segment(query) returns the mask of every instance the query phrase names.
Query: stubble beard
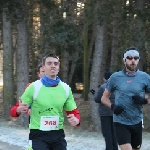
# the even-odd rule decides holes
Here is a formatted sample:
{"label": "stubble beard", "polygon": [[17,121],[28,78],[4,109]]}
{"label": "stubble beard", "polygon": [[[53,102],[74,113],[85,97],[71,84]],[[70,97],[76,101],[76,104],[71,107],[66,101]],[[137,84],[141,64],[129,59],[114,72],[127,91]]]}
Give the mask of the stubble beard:
{"label": "stubble beard", "polygon": [[130,65],[126,64],[126,68],[130,71],[132,72],[137,70],[137,66],[132,64]]}

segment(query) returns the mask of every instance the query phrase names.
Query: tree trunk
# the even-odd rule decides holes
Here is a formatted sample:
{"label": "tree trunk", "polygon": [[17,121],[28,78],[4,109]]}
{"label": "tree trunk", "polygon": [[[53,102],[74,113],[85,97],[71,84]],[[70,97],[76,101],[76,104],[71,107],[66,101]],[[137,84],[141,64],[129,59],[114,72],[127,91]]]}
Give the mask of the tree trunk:
{"label": "tree trunk", "polygon": [[[69,71],[69,52],[65,49],[67,49],[67,43],[65,47],[64,45],[64,50],[62,52],[62,57],[63,55],[62,61],[63,59],[62,64],[63,64],[61,70],[62,70],[61,74],[62,72],[62,78],[64,82],[68,83]],[[65,23],[68,24],[69,24],[69,14],[68,16],[69,12],[69,4],[68,0],[65,1],[64,0],[62,4],[64,8],[63,12],[64,10],[66,13]]]}
{"label": "tree trunk", "polygon": [[[143,60],[145,59],[144,54],[145,53],[144,48],[145,45],[143,44],[145,41],[144,36],[145,38],[145,30],[143,26],[143,21],[138,14],[142,14],[142,12],[146,10],[142,9],[144,8],[144,3],[145,2],[139,0],[135,1],[137,9],[137,11],[140,13],[137,13],[137,18],[135,20],[136,33],[139,33],[139,36],[136,36],[135,39],[136,43],[136,47],[139,49],[140,53],[140,62],[139,67],[142,71],[143,69]],[[144,106],[143,109],[143,117],[145,129],[149,129],[150,131],[150,106]],[[150,98],[150,94],[148,94],[148,98]]]}
{"label": "tree trunk", "polygon": [[[56,51],[51,44],[50,40],[49,40],[52,35],[51,32],[52,32],[51,29],[52,31],[50,24],[53,22],[55,22],[54,18],[55,20],[58,16],[56,18],[55,14],[56,15],[55,13],[56,9],[55,11],[53,10],[52,9],[45,6],[41,0],[40,2],[40,38],[41,36],[40,41],[40,53],[46,55],[48,53],[55,53]],[[53,11],[53,15],[51,14]],[[41,60],[41,55],[40,58]]]}
{"label": "tree trunk", "polygon": [[71,84],[72,78],[73,77],[76,66],[76,65],[78,58],[79,52],[77,51],[75,51],[74,58],[74,60],[72,60],[71,68],[69,73],[68,82],[69,86]]}
{"label": "tree trunk", "polygon": [[[142,14],[143,11],[145,11],[144,8],[144,2],[140,0],[136,0],[138,1],[135,1],[137,9],[137,17],[135,19],[135,34],[136,32],[135,39],[135,46],[139,49],[140,53],[140,60],[139,67],[142,71],[143,69],[143,62],[145,58],[144,55],[145,50],[144,52],[144,50],[145,44],[142,43],[145,43],[145,38],[144,40],[145,34],[145,28],[143,26],[143,21],[139,15]],[[137,35],[138,32],[138,37]]]}
{"label": "tree trunk", "polygon": [[83,97],[86,102],[88,100],[89,86],[89,59],[88,61],[89,55],[89,47],[88,40],[89,36],[88,31],[89,27],[88,16],[90,12],[89,11],[90,0],[87,0],[85,4],[84,13],[84,20],[83,35],[83,45],[84,49],[83,64],[83,86],[84,84]]}
{"label": "tree trunk", "polygon": [[27,27],[25,21],[23,21],[17,24],[17,98],[19,98],[23,93],[25,89],[25,87],[29,81],[28,77],[29,73],[28,60],[28,50],[27,33]]}
{"label": "tree trunk", "polygon": [[[90,89],[93,89],[97,91],[98,87],[98,82],[100,79],[101,66],[104,55],[104,47],[103,42],[104,38],[103,34],[104,30],[104,25],[96,25],[96,33],[95,44],[95,48],[93,56],[92,68],[90,78]],[[98,112],[98,105],[93,99],[93,95],[90,94],[89,96],[90,102],[90,112],[93,124],[93,126],[97,132],[98,131],[100,130],[100,118]]]}
{"label": "tree trunk", "polygon": [[[29,66],[28,61],[29,63],[28,57],[29,59],[28,48],[28,36],[27,25],[27,21],[25,19],[25,13],[28,13],[23,11],[24,9],[23,8],[28,6],[25,5],[27,5],[24,0],[22,0],[18,2],[20,3],[22,10],[22,11],[18,11],[21,10],[21,9],[17,9],[16,12],[18,20],[17,25],[17,98],[19,98],[23,93],[25,89],[25,87],[29,81]],[[20,120],[22,125],[27,127],[28,125],[28,116],[23,114],[23,115],[20,116]]]}
{"label": "tree trunk", "polygon": [[84,56],[83,60],[84,58],[83,63],[83,77],[84,91],[83,96],[84,100],[88,101],[86,100],[88,100],[89,86],[89,70],[88,55],[89,57],[88,52],[88,27],[87,23],[85,23],[83,31],[83,33],[84,39],[83,37],[84,45]]}
{"label": "tree trunk", "polygon": [[61,65],[61,70],[62,80],[63,82],[68,83],[68,77],[69,63],[69,53],[65,50],[63,50],[62,53],[62,57],[61,61],[62,59],[61,63],[62,67]]}
{"label": "tree trunk", "polygon": [[5,118],[9,119],[10,117],[9,113],[10,111],[11,106],[14,104],[14,86],[13,69],[13,56],[12,39],[11,21],[12,20],[8,19],[7,13],[8,15],[8,10],[9,9],[5,8],[3,10],[3,50],[4,48],[3,55],[3,84],[4,82],[3,89],[3,96],[4,112]]}
{"label": "tree trunk", "polygon": [[36,54],[40,53],[39,52],[37,44],[37,37],[39,36],[37,31],[38,29],[36,28],[35,30],[35,26],[38,27],[38,23],[40,23],[36,20],[34,19],[33,21],[33,17],[35,18],[40,16],[37,15],[37,11],[35,14],[35,11],[34,11],[38,6],[35,3],[34,5],[32,1],[30,4],[30,10],[33,10],[33,11],[30,11],[29,14],[29,22],[28,20],[29,28],[29,81],[32,82],[36,80],[37,78],[37,74],[35,70],[37,69],[35,69],[37,66],[37,57],[34,55]]}
{"label": "tree trunk", "polygon": [[110,64],[111,68],[111,71],[114,71],[112,72],[116,71],[117,67],[118,66],[116,57],[118,52],[118,15],[119,17],[118,10],[118,0],[113,1],[115,2],[113,6],[114,10],[113,19],[113,28],[112,39],[112,43],[111,58],[111,66]]}

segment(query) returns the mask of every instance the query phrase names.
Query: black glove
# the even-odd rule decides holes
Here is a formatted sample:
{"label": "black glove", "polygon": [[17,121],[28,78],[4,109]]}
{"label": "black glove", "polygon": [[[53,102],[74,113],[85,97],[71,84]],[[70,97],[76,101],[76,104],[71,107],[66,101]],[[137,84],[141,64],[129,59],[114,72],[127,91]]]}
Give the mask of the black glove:
{"label": "black glove", "polygon": [[115,106],[117,105],[113,104],[111,106],[112,111],[113,109],[114,114],[118,115],[121,114],[124,109],[124,108],[120,106]]}
{"label": "black glove", "polygon": [[91,89],[90,92],[94,95],[95,94],[95,90]]}
{"label": "black glove", "polygon": [[132,96],[132,98],[134,102],[134,104],[147,104],[148,102],[148,100],[139,96],[140,95],[135,95],[137,96]]}

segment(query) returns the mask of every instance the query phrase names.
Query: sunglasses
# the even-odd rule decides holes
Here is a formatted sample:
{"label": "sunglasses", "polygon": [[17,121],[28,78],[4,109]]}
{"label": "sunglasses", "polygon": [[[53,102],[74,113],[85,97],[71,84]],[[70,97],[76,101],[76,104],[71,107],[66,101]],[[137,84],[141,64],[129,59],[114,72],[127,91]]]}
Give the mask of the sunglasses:
{"label": "sunglasses", "polygon": [[131,57],[133,56],[127,56],[126,58],[129,60],[133,60],[131,59],[137,60],[140,58],[137,56]]}

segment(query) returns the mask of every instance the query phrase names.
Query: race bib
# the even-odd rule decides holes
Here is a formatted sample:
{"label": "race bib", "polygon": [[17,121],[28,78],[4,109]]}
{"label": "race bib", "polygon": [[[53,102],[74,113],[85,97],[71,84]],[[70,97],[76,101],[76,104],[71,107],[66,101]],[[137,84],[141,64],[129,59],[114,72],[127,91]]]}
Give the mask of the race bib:
{"label": "race bib", "polygon": [[40,130],[45,131],[54,130],[58,130],[59,122],[59,116],[42,116],[40,122]]}

